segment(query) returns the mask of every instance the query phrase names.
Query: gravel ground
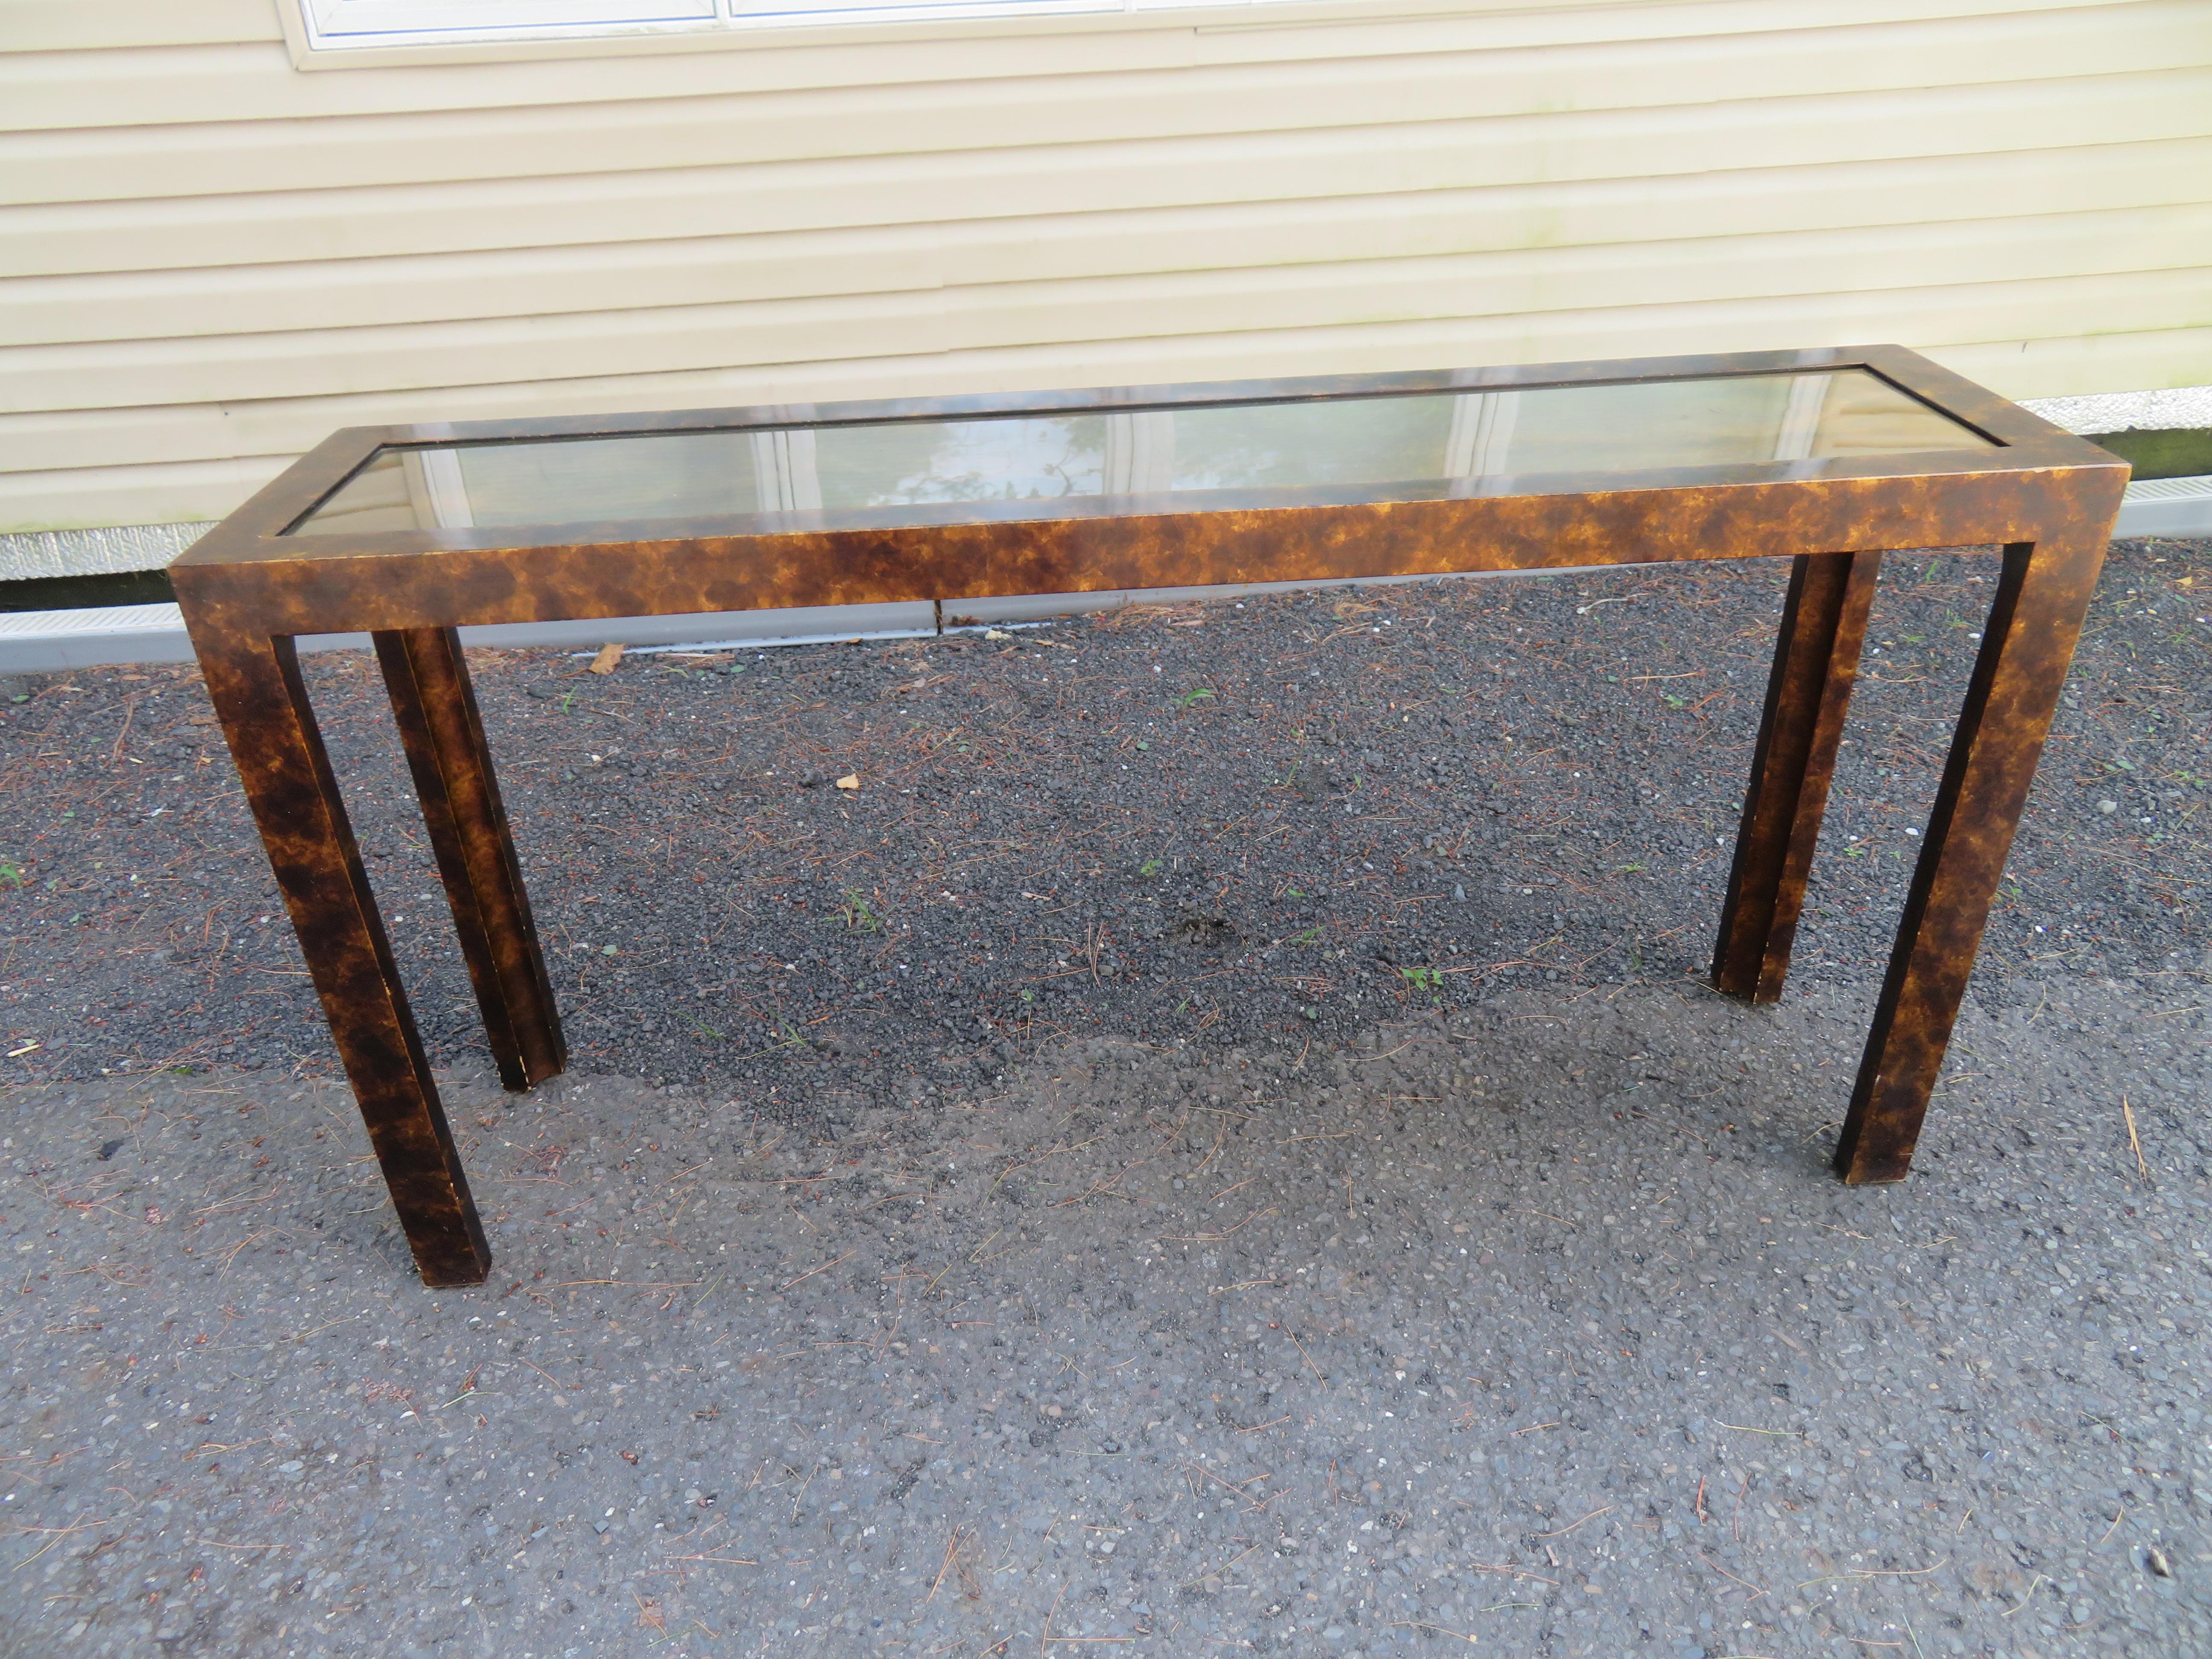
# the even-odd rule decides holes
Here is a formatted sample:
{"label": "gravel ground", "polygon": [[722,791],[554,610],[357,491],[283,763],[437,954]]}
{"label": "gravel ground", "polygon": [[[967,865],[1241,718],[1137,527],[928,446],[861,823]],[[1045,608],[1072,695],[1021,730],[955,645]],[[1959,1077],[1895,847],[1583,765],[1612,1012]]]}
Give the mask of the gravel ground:
{"label": "gravel ground", "polygon": [[550,653],[481,653],[474,665],[577,1060],[572,1076],[524,1098],[494,1087],[372,666],[326,655],[309,676],[494,1237],[493,1283],[434,1295],[415,1286],[193,673],[96,670],[22,686],[0,735],[0,1013],[9,1030],[0,1229],[22,1274],[7,1322],[0,1647],[9,1652],[601,1654],[625,1643],[704,1654],[1423,1653],[1479,1643],[1537,1655],[2057,1654],[2212,1651],[2204,1372],[2208,639],[2212,545],[2116,546],[1911,1183],[1847,1192],[1822,1174],[1989,585],[1985,556],[1899,556],[1886,576],[1789,999],[1751,1012],[1698,991],[1780,598],[1764,566],[1366,590],[1115,617],[994,640],[629,661],[604,678]]}
{"label": "gravel ground", "polygon": [[[745,1088],[797,1122],[832,1098],[945,1093],[1046,1043],[1097,1035],[1209,1042],[1340,1042],[1413,1006],[1468,1006],[1510,985],[1682,981],[1706,969],[1785,573],[1778,562],[1549,580],[1438,584],[1141,613],[1019,635],[691,659],[638,656],[604,678],[552,653],[479,653],[474,671],[579,1066]],[[195,672],[183,667],[51,679],[8,713],[0,803],[0,988],[13,1079],[68,1079],[203,1061],[328,1071],[328,1040]],[[2211,866],[2212,543],[2146,543],[2116,548],[1983,953],[1984,983],[2057,972],[2184,975],[2203,966]],[[1923,554],[1889,562],[1792,982],[1848,982],[1880,971],[1973,652],[1991,560]],[[310,682],[434,1060],[472,1064],[483,1039],[372,660],[341,653],[310,659]]]}

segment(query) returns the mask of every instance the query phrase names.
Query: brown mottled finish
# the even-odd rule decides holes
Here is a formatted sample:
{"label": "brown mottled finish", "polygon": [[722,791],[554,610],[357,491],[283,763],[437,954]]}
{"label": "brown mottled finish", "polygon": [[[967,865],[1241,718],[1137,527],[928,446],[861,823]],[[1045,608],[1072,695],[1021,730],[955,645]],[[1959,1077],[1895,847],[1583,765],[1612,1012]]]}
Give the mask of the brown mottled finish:
{"label": "brown mottled finish", "polygon": [[2104,557],[2109,526],[2092,520],[2036,542],[2006,546],[2000,582],[1912,884],[1834,1164],[1838,1173],[1852,1184],[1899,1180],[1906,1175],[1980,938]]}
{"label": "brown mottled finish", "polygon": [[489,1252],[315,721],[290,637],[212,637],[195,621],[195,647],[273,869],[421,1276],[428,1285],[474,1284],[489,1273]]}
{"label": "brown mottled finish", "polygon": [[1781,996],[1858,661],[1881,555],[1838,553],[1798,556],[1793,568],[1715,955],[1715,988],[1756,1003],[1771,1003]]}
{"label": "brown mottled finish", "polygon": [[[288,635],[362,629],[446,641],[409,671],[453,820],[456,854],[441,859],[465,925],[482,927],[489,1023],[506,1018],[525,1075],[557,1046],[549,996],[539,1022],[514,948],[529,926],[477,729],[456,712],[466,680],[425,692],[420,662],[458,659],[449,630],[464,624],[1147,587],[1820,554],[1802,572],[1770,700],[1716,975],[1754,998],[1779,986],[1850,668],[1861,558],[1836,595],[1833,558],[1912,547],[2008,544],[2005,574],[1883,994],[1838,1165],[1854,1182],[1904,1174],[2127,474],[2125,464],[1899,347],[1875,347],[1220,385],[350,430],[334,434],[204,538],[170,570],[340,1049],[426,1280],[462,1283],[489,1271],[482,1237],[291,655]],[[2003,445],[1996,450],[1490,479],[1441,500],[1417,489],[1192,492],[1144,498],[732,515],[684,521],[288,537],[284,532],[386,446],[1139,408],[1403,392],[1463,392],[1864,368]]]}
{"label": "brown mottled finish", "polygon": [[565,1044],[458,634],[449,628],[377,632],[373,637],[493,1053],[505,1087],[520,1091],[560,1073],[566,1065]]}

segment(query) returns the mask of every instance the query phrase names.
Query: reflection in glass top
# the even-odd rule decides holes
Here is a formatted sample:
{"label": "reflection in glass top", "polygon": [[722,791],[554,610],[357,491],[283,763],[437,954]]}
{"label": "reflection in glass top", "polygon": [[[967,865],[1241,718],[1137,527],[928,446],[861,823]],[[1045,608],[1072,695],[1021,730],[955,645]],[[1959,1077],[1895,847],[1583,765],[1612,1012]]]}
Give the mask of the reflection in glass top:
{"label": "reflection in glass top", "polygon": [[614,438],[495,442],[381,452],[295,528],[319,534],[468,526],[592,524],[813,509],[894,508],[941,503],[1020,502],[1224,489],[1423,487],[1442,496],[1474,479],[1566,471],[1608,471],[1992,448],[1996,446],[1862,369],[1495,392],[1364,397],[1143,410],[918,420],[757,431],[648,434]]}

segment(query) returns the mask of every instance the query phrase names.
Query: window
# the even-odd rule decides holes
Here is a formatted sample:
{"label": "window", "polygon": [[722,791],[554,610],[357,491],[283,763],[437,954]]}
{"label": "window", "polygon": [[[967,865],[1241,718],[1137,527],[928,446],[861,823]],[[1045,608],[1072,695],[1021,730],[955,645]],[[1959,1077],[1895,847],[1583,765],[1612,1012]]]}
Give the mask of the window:
{"label": "window", "polygon": [[708,37],[833,24],[1131,13],[1264,3],[1260,0],[288,0],[288,26],[296,16],[301,33],[295,41],[298,58],[408,47],[692,35]]}

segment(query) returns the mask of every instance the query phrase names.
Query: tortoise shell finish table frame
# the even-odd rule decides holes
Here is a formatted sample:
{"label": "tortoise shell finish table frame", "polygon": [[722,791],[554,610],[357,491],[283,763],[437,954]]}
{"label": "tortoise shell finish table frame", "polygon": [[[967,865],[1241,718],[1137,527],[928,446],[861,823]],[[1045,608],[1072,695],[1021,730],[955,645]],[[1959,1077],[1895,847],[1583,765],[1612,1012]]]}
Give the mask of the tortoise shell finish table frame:
{"label": "tortoise shell finish table frame", "polygon": [[[1883,550],[2001,545],[2001,574],[1847,1114],[1834,1167],[1853,1183],[1904,1177],[2129,475],[2113,457],[1900,348],[1877,347],[1207,386],[342,430],[293,465],[171,567],[185,618],[306,959],[422,1279],[433,1286],[481,1282],[490,1255],[296,661],[295,635],[371,631],[501,1079],[521,1091],[562,1069],[564,1045],[456,626],[851,604],[1780,556],[1795,561],[1715,954],[1714,984],[1753,1003],[1780,995]],[[820,507],[817,493],[761,496],[774,510],[495,526],[429,515],[432,528],[331,528],[307,522],[383,458],[468,455],[481,447],[665,434],[774,446],[914,423],[1127,415],[1171,420],[1351,400],[1534,393],[1850,374],[1960,439],[1900,453],[1769,449],[1765,459],[1660,466],[1606,459],[1521,474],[1462,464],[1438,481],[1217,488],[1218,472],[1182,488],[1123,461],[1087,495]]]}

